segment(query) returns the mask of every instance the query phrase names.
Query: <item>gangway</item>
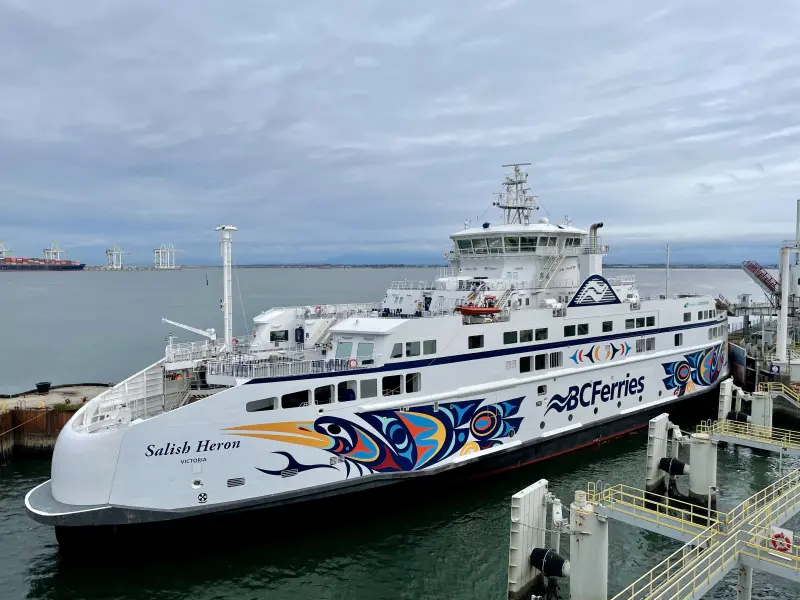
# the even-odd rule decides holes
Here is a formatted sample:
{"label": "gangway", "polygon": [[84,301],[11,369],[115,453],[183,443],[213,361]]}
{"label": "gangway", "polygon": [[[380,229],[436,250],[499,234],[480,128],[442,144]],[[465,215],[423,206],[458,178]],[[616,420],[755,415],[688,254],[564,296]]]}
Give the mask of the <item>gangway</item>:
{"label": "gangway", "polygon": [[780,292],[780,284],[771,274],[758,263],[754,261],[743,261],[742,268],[751,278],[759,286],[767,293],[767,297],[773,305],[777,296]]}
{"label": "gangway", "polygon": [[[781,397],[798,409],[800,409],[800,394],[792,388],[780,382],[761,382],[758,387],[758,391],[764,393],[768,393],[775,397]],[[797,351],[793,349],[791,353],[793,359]]]}
{"label": "gangway", "polygon": [[697,428],[698,433],[706,433],[713,439],[720,441],[763,450],[777,452],[783,455],[800,456],[800,434],[793,431],[771,427],[766,427],[750,423],[744,423],[727,420],[701,423]]}

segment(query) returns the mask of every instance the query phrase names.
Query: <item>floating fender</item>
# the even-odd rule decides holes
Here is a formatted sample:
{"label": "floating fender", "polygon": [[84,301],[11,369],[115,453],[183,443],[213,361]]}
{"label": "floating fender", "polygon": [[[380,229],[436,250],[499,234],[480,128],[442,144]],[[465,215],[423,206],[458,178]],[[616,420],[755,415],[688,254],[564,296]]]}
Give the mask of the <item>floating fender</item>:
{"label": "floating fender", "polygon": [[564,558],[551,549],[547,548],[534,548],[531,552],[529,559],[529,564],[543,573],[547,577],[565,577],[569,576],[569,561]]}
{"label": "floating fender", "polygon": [[732,421],[744,423],[750,422],[750,415],[740,411],[738,412],[732,411],[727,414],[726,419]]}
{"label": "floating fender", "polygon": [[688,475],[690,471],[690,466],[676,458],[665,457],[660,459],[659,464],[659,469],[667,473],[672,476],[683,475]]}

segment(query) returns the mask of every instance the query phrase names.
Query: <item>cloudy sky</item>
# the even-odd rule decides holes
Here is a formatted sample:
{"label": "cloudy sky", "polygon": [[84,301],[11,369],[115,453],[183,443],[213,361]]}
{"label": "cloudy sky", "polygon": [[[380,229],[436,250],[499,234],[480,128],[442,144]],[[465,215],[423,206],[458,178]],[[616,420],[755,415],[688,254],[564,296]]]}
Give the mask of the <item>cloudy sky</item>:
{"label": "cloudy sky", "polygon": [[349,258],[439,259],[465,218],[497,221],[499,215],[488,209],[508,162],[531,161],[530,180],[543,205],[542,215],[559,222],[568,214],[581,226],[602,219],[612,261],[659,259],[670,242],[677,260],[736,262],[748,258],[776,261],[775,242],[794,236],[795,199],[800,196],[800,36],[800,13],[795,2],[684,0],[656,4],[632,0],[535,2],[528,0],[347,1],[64,0],[0,0],[0,236],[18,255],[36,254],[53,239],[90,265],[104,261],[103,250],[117,242],[132,252],[131,263],[151,262],[151,248],[168,241],[185,250],[180,260],[189,263],[217,262],[215,225],[223,222],[239,226],[234,253],[237,262],[284,262]]}

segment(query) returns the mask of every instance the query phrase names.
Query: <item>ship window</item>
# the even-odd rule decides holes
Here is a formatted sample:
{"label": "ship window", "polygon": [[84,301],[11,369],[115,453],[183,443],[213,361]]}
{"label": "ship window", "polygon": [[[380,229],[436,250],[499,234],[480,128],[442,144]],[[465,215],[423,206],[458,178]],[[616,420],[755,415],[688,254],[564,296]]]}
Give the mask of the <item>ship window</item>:
{"label": "ship window", "polygon": [[691,313],[689,312],[685,313],[684,314],[684,322],[690,322],[691,320]]}
{"label": "ship window", "polygon": [[646,338],[646,351],[651,351],[655,349],[655,337],[648,337],[650,338]]}
{"label": "ship window", "polygon": [[430,340],[425,340],[423,343],[423,354],[428,355],[435,354],[437,350],[437,341],[434,339]]}
{"label": "ship window", "polygon": [[637,353],[640,352],[644,352],[644,346],[645,348],[644,341],[646,341],[642,338],[643,339],[637,339],[635,343],[635,350]]}
{"label": "ship window", "polygon": [[288,330],[279,330],[275,331],[270,331],[270,342],[287,342],[289,339],[289,334]]}
{"label": "ship window", "polygon": [[272,397],[264,399],[256,400],[246,403],[246,412],[256,412],[270,410],[274,410],[277,405],[277,397]]}
{"label": "ship window", "polygon": [[520,373],[531,372],[531,356],[525,356],[520,358],[519,362],[520,368]]}
{"label": "ship window", "polygon": [[338,359],[347,359],[351,357],[353,342],[338,342],[335,357]]}
{"label": "ship window", "polygon": [[474,335],[468,337],[468,349],[476,349],[484,347],[484,335]]}
{"label": "ship window", "polygon": [[314,391],[314,401],[316,405],[328,404],[333,402],[333,385],[327,385],[325,386],[317,387]]}
{"label": "ship window", "polygon": [[420,341],[415,341],[413,342],[406,342],[406,357],[419,356],[420,354]]}
{"label": "ship window", "polygon": [[410,393],[419,392],[421,389],[421,373],[407,373],[406,376],[406,393]]}
{"label": "ship window", "polygon": [[548,340],[548,329],[546,328],[539,328],[541,329],[536,329],[535,333],[535,337],[536,341]]}
{"label": "ship window", "polygon": [[547,368],[547,354],[539,354],[535,356],[535,370],[543,370]]}
{"label": "ship window", "polygon": [[520,252],[535,252],[537,247],[537,237],[530,237],[520,236]]}
{"label": "ship window", "polygon": [[515,331],[507,331],[509,332],[504,332],[503,337],[504,344],[513,344],[517,343],[518,339],[517,332]]}
{"label": "ship window", "polygon": [[487,243],[485,238],[476,238],[472,239],[474,252],[477,254],[487,254]]}
{"label": "ship window", "polygon": [[499,254],[503,252],[503,239],[500,237],[495,237],[493,238],[489,238],[488,241],[489,253],[495,254]]}
{"label": "ship window", "polygon": [[527,330],[521,330],[520,333],[520,342],[529,342],[533,341],[533,332],[532,328]]}
{"label": "ship window", "polygon": [[547,393],[547,386],[545,385],[540,385],[537,387],[537,391],[538,395],[546,395]]}
{"label": "ship window", "polygon": [[641,317],[636,319],[636,328],[640,328],[645,327],[645,318]]}
{"label": "ship window", "polygon": [[646,326],[649,327],[655,326],[655,317],[653,316],[649,316],[647,317],[646,318]]}
{"label": "ship window", "polygon": [[525,299],[525,304],[526,306],[530,305],[530,299],[531,298],[527,297]]}
{"label": "ship window", "polygon": [[470,239],[458,239],[457,242],[458,247],[461,252],[468,254],[472,253],[472,244]]}
{"label": "ship window", "polygon": [[584,323],[586,324],[579,324],[577,327],[577,331],[578,335],[588,335],[589,331],[589,327],[588,323]]}
{"label": "ship window", "polygon": [[382,395],[387,396],[398,395],[402,393],[402,375],[392,375],[390,376],[383,377],[382,382]]}
{"label": "ship window", "polygon": [[369,379],[367,380],[361,380],[360,385],[360,395],[361,399],[377,397],[377,379]]}
{"label": "ship window", "polygon": [[575,325],[569,325],[564,327],[564,336],[567,337],[571,337],[575,336],[575,329],[576,331]]}
{"label": "ship window", "polygon": [[683,345],[683,335],[682,333],[678,333],[674,335],[674,344],[675,346],[679,346]]}
{"label": "ship window", "polygon": [[358,359],[371,359],[373,355],[374,343],[370,342],[361,342],[358,343],[356,355]]}
{"label": "ship window", "polygon": [[550,236],[548,245],[551,247],[557,246],[557,242],[558,238],[556,237],[551,237]]}
{"label": "ship window", "polygon": [[551,368],[561,367],[563,363],[563,356],[562,352],[552,352],[549,356],[550,369]]}
{"label": "ship window", "polygon": [[504,239],[505,247],[505,251],[514,253],[519,252],[520,246],[520,237],[505,237]]}
{"label": "ship window", "polygon": [[301,391],[295,392],[283,395],[281,399],[281,405],[283,409],[305,406],[309,406],[309,390],[303,390]]}
{"label": "ship window", "polygon": [[634,329],[635,324],[635,320],[633,319],[626,319],[625,322],[625,330]]}
{"label": "ship window", "polygon": [[337,388],[338,393],[337,397],[339,402],[347,402],[356,400],[357,388],[357,382],[354,380],[345,381],[339,382]]}
{"label": "ship window", "polygon": [[605,332],[609,332],[613,331],[613,321],[604,321],[602,325],[602,331]]}
{"label": "ship window", "polygon": [[394,359],[395,358],[401,358],[403,355],[403,347],[402,343],[395,343],[391,352],[390,358]]}
{"label": "ship window", "polygon": [[703,313],[702,311],[698,311],[697,315],[697,319],[700,320],[704,319],[703,318]]}

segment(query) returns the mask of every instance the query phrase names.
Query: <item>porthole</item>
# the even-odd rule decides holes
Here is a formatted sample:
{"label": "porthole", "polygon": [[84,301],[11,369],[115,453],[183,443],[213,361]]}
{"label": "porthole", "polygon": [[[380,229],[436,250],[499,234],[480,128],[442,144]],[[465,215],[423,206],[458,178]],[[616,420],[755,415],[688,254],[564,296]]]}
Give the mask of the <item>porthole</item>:
{"label": "porthole", "polygon": [[643,397],[640,395],[639,398],[639,402],[641,402]]}
{"label": "porthole", "polygon": [[659,397],[663,396],[662,395],[662,391],[660,389],[659,391]]}
{"label": "porthole", "polygon": [[618,401],[617,406],[619,409],[621,406],[621,401]]}
{"label": "porthole", "polygon": [[598,413],[598,409],[596,406],[594,409],[594,414],[597,414]]}
{"label": "porthole", "polygon": [[201,479],[196,479],[194,481],[193,479],[191,486],[193,489],[197,489],[201,488],[203,484]]}
{"label": "porthole", "polygon": [[540,424],[540,429],[544,429],[545,427],[545,423],[543,420]]}
{"label": "porthole", "polygon": [[568,418],[568,422],[569,421],[571,422],[573,419],[573,414],[569,414]]}

